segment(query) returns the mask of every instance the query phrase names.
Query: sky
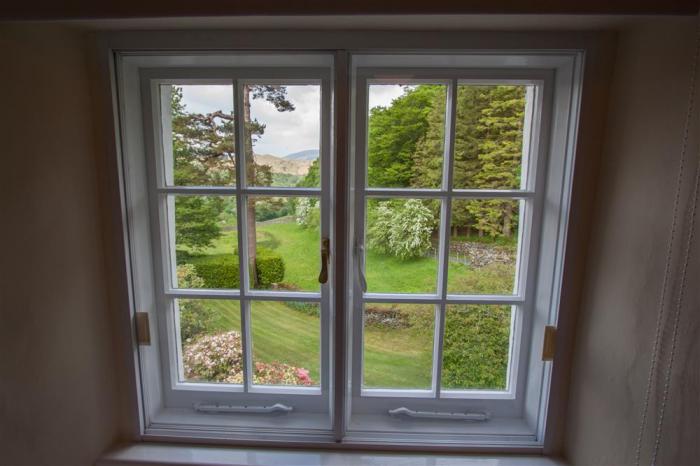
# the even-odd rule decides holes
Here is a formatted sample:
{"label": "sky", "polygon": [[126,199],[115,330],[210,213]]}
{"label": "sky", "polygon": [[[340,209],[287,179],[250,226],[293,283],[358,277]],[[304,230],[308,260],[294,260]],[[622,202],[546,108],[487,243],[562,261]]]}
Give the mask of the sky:
{"label": "sky", "polygon": [[[266,125],[265,132],[255,146],[255,153],[268,154],[283,157],[291,153],[309,149],[319,149],[320,125],[320,87],[316,85],[288,85],[287,90],[287,97],[295,105],[295,110],[290,112],[278,112],[273,105],[261,99],[254,99],[251,104],[251,116]],[[224,85],[187,85],[183,87],[183,102],[188,112],[199,113],[209,113],[219,110],[230,112],[233,106],[233,93],[232,86]],[[372,85],[369,94],[370,109],[376,106],[388,106],[393,99],[403,94],[403,87],[398,85]]]}

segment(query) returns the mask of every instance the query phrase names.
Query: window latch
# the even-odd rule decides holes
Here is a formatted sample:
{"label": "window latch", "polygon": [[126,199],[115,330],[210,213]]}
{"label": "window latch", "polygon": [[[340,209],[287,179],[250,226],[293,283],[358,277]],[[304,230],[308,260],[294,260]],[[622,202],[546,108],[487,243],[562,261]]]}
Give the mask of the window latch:
{"label": "window latch", "polygon": [[361,242],[357,241],[355,244],[355,255],[356,269],[358,276],[358,281],[362,292],[367,292],[367,284],[366,279],[364,273],[365,263],[364,265],[365,257],[365,250],[364,246]]}
{"label": "window latch", "polygon": [[321,257],[321,270],[318,279],[319,283],[323,284],[327,283],[328,279],[328,265],[330,253],[330,242],[329,238],[322,238]]}
{"label": "window latch", "polygon": [[435,419],[483,422],[487,421],[491,418],[488,412],[467,412],[463,413],[459,412],[442,412],[420,411],[415,411],[404,407],[400,407],[387,412],[392,416],[397,416],[401,415],[413,418]]}
{"label": "window latch", "polygon": [[260,414],[287,413],[293,411],[293,407],[278,403],[268,406],[238,406],[214,404],[208,404],[198,403],[194,405],[195,411],[205,413],[237,413]]}

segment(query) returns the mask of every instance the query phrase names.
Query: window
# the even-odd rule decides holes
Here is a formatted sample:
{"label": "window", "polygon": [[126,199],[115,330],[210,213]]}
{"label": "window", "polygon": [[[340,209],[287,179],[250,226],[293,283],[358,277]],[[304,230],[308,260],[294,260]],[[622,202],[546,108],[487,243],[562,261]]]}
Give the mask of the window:
{"label": "window", "polygon": [[[580,54],[352,54],[346,82],[331,53],[200,53],[191,54],[139,53],[116,55],[126,217],[134,309],[147,314],[153,328],[151,344],[135,346],[144,436],[316,442],[537,447],[543,440],[550,368],[539,356],[545,325],[556,324],[576,121]],[[347,217],[336,208],[338,175],[348,172]],[[338,265],[346,269],[347,283],[334,280]],[[345,304],[344,314],[331,305],[339,295]],[[340,111],[346,114],[349,126],[335,125]],[[341,228],[347,241],[336,241]],[[345,345],[334,337],[345,334]],[[351,141],[346,149],[336,141]]]}

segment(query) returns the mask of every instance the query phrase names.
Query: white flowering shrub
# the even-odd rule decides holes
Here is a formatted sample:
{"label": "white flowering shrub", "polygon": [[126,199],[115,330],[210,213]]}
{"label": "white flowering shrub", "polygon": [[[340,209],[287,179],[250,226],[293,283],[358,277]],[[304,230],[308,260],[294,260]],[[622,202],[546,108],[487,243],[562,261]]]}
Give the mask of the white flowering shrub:
{"label": "white flowering shrub", "polygon": [[[192,380],[238,384],[243,384],[243,359],[240,332],[230,331],[213,335],[205,335],[185,344],[183,348],[183,364],[186,380]],[[256,362],[253,377],[254,384],[310,386],[314,384],[307,369],[296,367],[275,361],[270,363]]]}
{"label": "white flowering shrub", "polygon": [[305,228],[317,228],[320,223],[320,211],[318,203],[314,199],[304,198],[299,198],[296,202],[295,212],[297,224]]}
{"label": "white flowering shrub", "polygon": [[382,254],[392,255],[404,260],[422,256],[431,248],[431,235],[436,221],[430,209],[417,199],[411,199],[402,203],[390,202],[384,202],[373,208],[369,215],[368,244],[371,249]]}

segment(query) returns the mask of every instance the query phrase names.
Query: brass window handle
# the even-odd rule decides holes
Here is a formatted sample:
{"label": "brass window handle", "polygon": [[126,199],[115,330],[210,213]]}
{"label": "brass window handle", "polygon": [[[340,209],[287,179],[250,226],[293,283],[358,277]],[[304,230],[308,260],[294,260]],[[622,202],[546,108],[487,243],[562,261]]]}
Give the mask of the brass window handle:
{"label": "brass window handle", "polygon": [[328,279],[328,264],[330,253],[330,240],[327,238],[322,238],[321,255],[321,270],[318,279],[319,283],[323,284],[327,283]]}

